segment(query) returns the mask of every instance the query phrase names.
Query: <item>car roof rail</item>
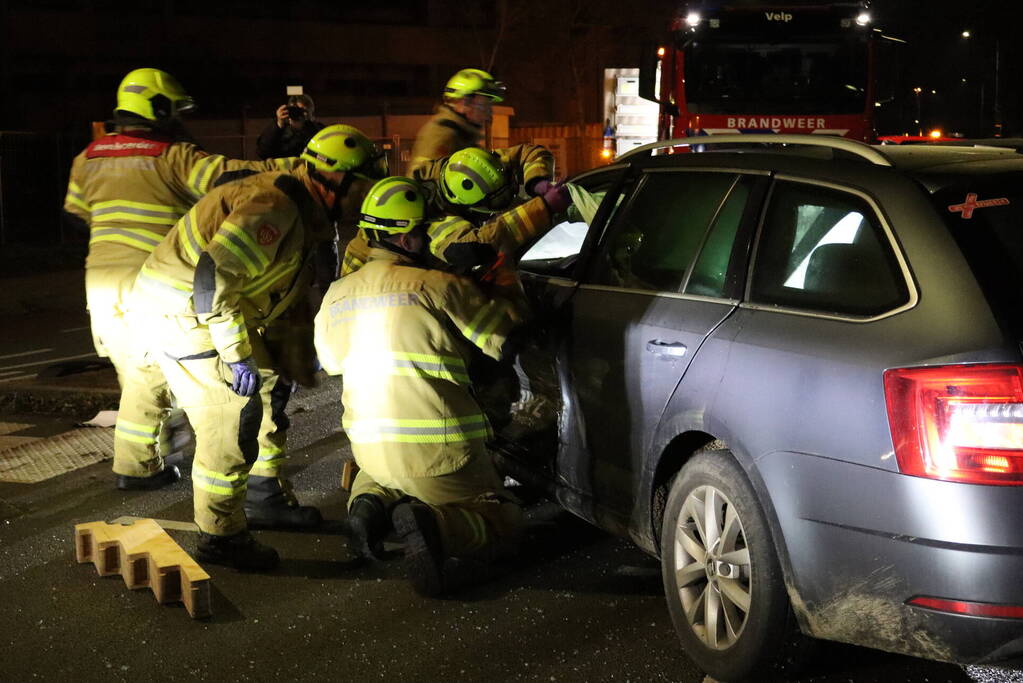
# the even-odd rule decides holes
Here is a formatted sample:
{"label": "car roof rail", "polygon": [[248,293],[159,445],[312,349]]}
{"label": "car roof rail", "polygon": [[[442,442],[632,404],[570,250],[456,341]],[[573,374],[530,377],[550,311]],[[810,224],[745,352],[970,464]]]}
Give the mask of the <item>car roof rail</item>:
{"label": "car roof rail", "polygon": [[875,165],[892,166],[892,161],[875,148],[865,143],[850,139],[830,136],[807,134],[784,135],[776,134],[723,134],[663,140],[641,146],[631,150],[618,159],[623,160],[644,153],[670,147],[683,146],[728,144],[743,144],[760,145],[764,144],[823,147],[839,150],[855,155]]}

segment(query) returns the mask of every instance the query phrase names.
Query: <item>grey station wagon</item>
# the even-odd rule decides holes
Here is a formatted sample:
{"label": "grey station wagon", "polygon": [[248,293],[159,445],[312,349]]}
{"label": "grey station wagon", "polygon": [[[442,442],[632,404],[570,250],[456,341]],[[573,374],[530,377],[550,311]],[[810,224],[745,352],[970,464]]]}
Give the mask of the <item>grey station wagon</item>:
{"label": "grey station wagon", "polygon": [[[1023,159],[1014,149],[917,146],[886,149],[834,138],[748,135],[674,141],[636,150],[613,164],[573,179],[597,199],[585,219],[560,224],[525,255],[520,269],[537,317],[535,334],[516,360],[520,394],[496,426],[498,462],[509,475],[545,490],[568,510],[660,557],[667,603],[684,649],[706,672],[721,680],[758,679],[793,662],[807,635],[951,662],[994,662],[1023,653]],[[701,153],[657,154],[684,144]]]}

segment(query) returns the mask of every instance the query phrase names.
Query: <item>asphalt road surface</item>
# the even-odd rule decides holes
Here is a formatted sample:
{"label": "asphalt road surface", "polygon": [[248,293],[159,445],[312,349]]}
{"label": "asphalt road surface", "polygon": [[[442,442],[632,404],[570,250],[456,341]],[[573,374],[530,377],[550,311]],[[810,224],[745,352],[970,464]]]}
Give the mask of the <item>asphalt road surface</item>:
{"label": "asphalt road surface", "polygon": [[[148,590],[128,591],[119,576],[99,578],[91,564],[76,564],[71,540],[74,523],[132,516],[191,521],[190,487],[186,480],[162,491],[130,494],[116,491],[106,462],[33,485],[0,484],[0,681],[62,680],[103,681],[177,680],[416,681],[702,681],[704,677],[679,649],[663,600],[658,564],[625,540],[613,538],[543,502],[531,504],[529,543],[520,561],[450,599],[434,600],[417,597],[404,579],[400,558],[370,565],[355,565],[340,532],[345,496],[338,490],[341,460],[351,454],[338,428],[338,390],[334,384],[295,396],[291,409],[292,477],[302,502],[320,505],[331,523],[318,533],[258,532],[282,553],[283,565],[270,575],[244,574],[211,565],[214,617],[193,622],[181,606],[158,606]],[[800,681],[897,682],[1023,681],[1016,672],[962,668],[844,646],[825,645]],[[175,531],[171,533],[186,550],[194,550],[195,533]],[[389,545],[396,557],[401,546]]]}

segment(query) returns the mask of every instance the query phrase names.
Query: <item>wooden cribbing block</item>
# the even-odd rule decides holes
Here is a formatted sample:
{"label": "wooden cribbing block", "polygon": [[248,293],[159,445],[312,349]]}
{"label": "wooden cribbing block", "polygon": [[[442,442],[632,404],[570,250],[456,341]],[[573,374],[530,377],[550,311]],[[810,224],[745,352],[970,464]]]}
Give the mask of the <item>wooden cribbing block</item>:
{"label": "wooden cribbing block", "polygon": [[120,573],[129,589],[150,587],[159,604],[182,601],[191,618],[203,618],[211,615],[210,577],[194,559],[187,553],[152,519],[142,519],[127,525],[96,522],[75,525],[75,540],[76,556],[79,563],[92,562],[101,576]]}

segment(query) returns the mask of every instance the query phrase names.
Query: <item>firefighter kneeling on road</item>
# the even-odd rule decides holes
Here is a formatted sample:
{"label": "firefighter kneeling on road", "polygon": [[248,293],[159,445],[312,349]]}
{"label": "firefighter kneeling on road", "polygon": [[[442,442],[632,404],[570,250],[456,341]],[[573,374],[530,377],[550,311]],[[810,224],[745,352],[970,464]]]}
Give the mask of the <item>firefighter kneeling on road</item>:
{"label": "firefighter kneeling on road", "polygon": [[317,356],[329,374],[343,375],[343,421],[359,470],[350,495],[349,517],[354,539],[363,552],[376,555],[391,523],[405,542],[409,577],[418,593],[434,596],[446,590],[443,565],[449,556],[487,561],[515,551],[521,524],[521,507],[505,488],[484,445],[491,429],[471,390],[468,366],[478,352],[499,360],[507,350],[509,336],[524,316],[514,297],[495,290],[490,297],[472,279],[429,266],[423,194],[414,180],[393,176],[376,184],[363,202],[361,228],[366,231],[372,248],[366,266],[332,284],[315,319]]}
{"label": "firefighter kneeling on road", "polygon": [[[270,341],[274,321],[304,302],[313,277],[313,263],[319,250],[333,250],[334,225],[344,214],[354,215],[373,179],[384,175],[378,150],[359,130],[338,124],[317,132],[300,158],[305,162],[290,172],[258,174],[217,187],[186,214],[143,265],[133,292],[133,312],[145,310],[151,349],[196,432],[197,446],[192,474],[196,522],[200,528],[199,560],[264,571],[278,563],[278,553],[248,535],[247,522],[280,527],[312,527],[321,521],[318,509],[299,505],[282,473],[284,443],[283,397],[276,395],[281,359],[292,355],[286,350],[276,357]],[[307,327],[308,362],[313,363],[311,329]]]}

